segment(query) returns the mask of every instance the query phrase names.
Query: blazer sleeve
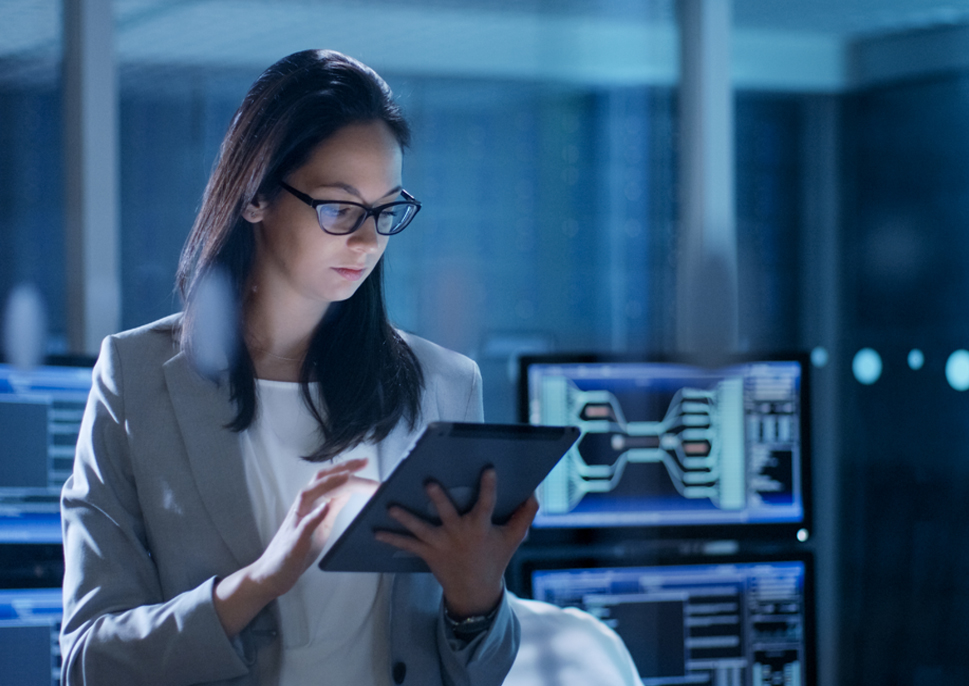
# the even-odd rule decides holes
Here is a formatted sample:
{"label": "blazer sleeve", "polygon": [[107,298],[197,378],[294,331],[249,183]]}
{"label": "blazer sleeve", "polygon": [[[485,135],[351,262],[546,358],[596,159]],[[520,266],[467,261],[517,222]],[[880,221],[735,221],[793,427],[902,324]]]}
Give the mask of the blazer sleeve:
{"label": "blazer sleeve", "polygon": [[61,634],[62,682],[65,686],[131,684],[174,686],[234,678],[250,672],[244,645],[228,640],[211,601],[215,578],[171,598],[165,599],[146,539],[146,526],[139,503],[126,429],[123,371],[115,342],[106,338],[94,373],[93,384],[82,422],[73,472],[63,487],[61,503],[65,564],[63,591],[64,611]]}
{"label": "blazer sleeve", "polygon": [[[496,615],[489,630],[468,642],[456,637],[445,621],[442,600],[437,615],[437,642],[441,656],[443,682],[449,686],[497,686],[502,684],[516,657],[520,640],[520,627],[519,622],[509,602],[508,592],[505,591]],[[468,360],[470,364],[470,382],[467,386],[464,415],[455,419],[467,422],[484,422],[482,379],[479,367],[474,361]]]}
{"label": "blazer sleeve", "polygon": [[517,654],[521,639],[520,623],[509,602],[509,592],[505,590],[498,611],[488,631],[467,642],[456,637],[445,622],[442,602],[437,625],[438,643],[441,647],[444,682],[449,686],[500,686],[511,669]]}

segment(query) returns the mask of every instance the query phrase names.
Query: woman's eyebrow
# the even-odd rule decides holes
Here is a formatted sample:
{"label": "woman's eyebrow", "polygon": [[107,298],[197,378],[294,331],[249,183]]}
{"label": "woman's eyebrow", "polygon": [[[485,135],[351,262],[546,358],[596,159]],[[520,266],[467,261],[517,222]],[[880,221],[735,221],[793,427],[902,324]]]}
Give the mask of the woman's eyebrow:
{"label": "woman's eyebrow", "polygon": [[[337,188],[355,196],[364,201],[364,197],[361,192],[352,185],[341,183],[328,183],[315,187],[318,189],[333,188]],[[403,189],[401,185],[398,185],[380,197],[383,198],[399,193]]]}

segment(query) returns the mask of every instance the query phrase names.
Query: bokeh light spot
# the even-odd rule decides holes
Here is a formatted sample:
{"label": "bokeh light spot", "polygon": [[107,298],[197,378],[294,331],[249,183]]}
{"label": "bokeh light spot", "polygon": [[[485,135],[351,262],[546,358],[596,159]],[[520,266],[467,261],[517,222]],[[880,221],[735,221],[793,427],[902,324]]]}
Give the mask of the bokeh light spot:
{"label": "bokeh light spot", "polygon": [[817,368],[822,368],[826,366],[829,360],[829,354],[825,347],[819,346],[812,349],[810,356],[813,366]]}
{"label": "bokeh light spot", "polygon": [[47,333],[47,320],[45,303],[39,290],[33,284],[23,283],[13,289],[7,299],[3,314],[3,333],[2,346],[8,362],[14,366],[23,369],[29,369],[41,364],[44,356]]}
{"label": "bokeh light spot", "polygon": [[909,367],[913,370],[920,370],[924,365],[925,360],[924,355],[921,350],[916,348],[910,351],[907,359]]}
{"label": "bokeh light spot", "polygon": [[852,370],[854,375],[858,382],[866,385],[870,385],[874,383],[880,378],[882,371],[882,361],[880,356],[873,348],[863,348],[855,354],[852,364]]}
{"label": "bokeh light spot", "polygon": [[946,364],[945,372],[946,378],[951,387],[958,391],[962,391],[969,390],[969,351],[964,349],[960,349],[953,352],[949,357]]}

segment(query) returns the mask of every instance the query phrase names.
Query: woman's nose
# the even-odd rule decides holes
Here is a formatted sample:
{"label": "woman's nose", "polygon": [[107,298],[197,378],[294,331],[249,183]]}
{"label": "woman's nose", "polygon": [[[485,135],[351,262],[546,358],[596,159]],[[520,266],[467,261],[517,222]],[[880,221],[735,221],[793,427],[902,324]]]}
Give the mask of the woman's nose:
{"label": "woman's nose", "polygon": [[367,218],[361,226],[348,236],[348,245],[354,249],[363,252],[375,252],[379,247],[380,237],[376,230],[376,217],[372,216]]}

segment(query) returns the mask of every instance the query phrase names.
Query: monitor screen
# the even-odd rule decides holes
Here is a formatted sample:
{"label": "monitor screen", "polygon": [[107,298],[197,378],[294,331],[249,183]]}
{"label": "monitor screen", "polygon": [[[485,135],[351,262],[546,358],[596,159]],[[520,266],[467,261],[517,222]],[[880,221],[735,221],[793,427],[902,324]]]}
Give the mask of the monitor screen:
{"label": "monitor screen", "polygon": [[535,599],[566,607],[577,607],[593,614],[617,632],[627,646],[645,686],[667,686],[687,684],[746,686],[800,685],[813,683],[813,616],[809,558],[766,561],[725,561],[682,564],[593,568],[535,569],[530,573],[531,593]]}
{"label": "monitor screen", "polygon": [[0,363],[0,497],[0,542],[48,543],[60,541],[59,498],[61,487],[71,472],[79,427],[92,381],[91,366],[45,366],[24,370]]}
{"label": "monitor screen", "polygon": [[584,357],[526,357],[522,359],[521,418],[533,424],[573,424],[582,430],[581,438],[539,487],[540,508],[535,527],[680,527],[683,534],[688,527],[775,525],[807,527],[806,383],[803,359],[740,361],[715,369],[675,362],[637,361]]}
{"label": "monitor screen", "polygon": [[0,683],[22,686],[57,686],[60,682],[60,653],[58,641],[62,611],[61,588],[36,588],[32,589],[0,589],[0,676]]}

